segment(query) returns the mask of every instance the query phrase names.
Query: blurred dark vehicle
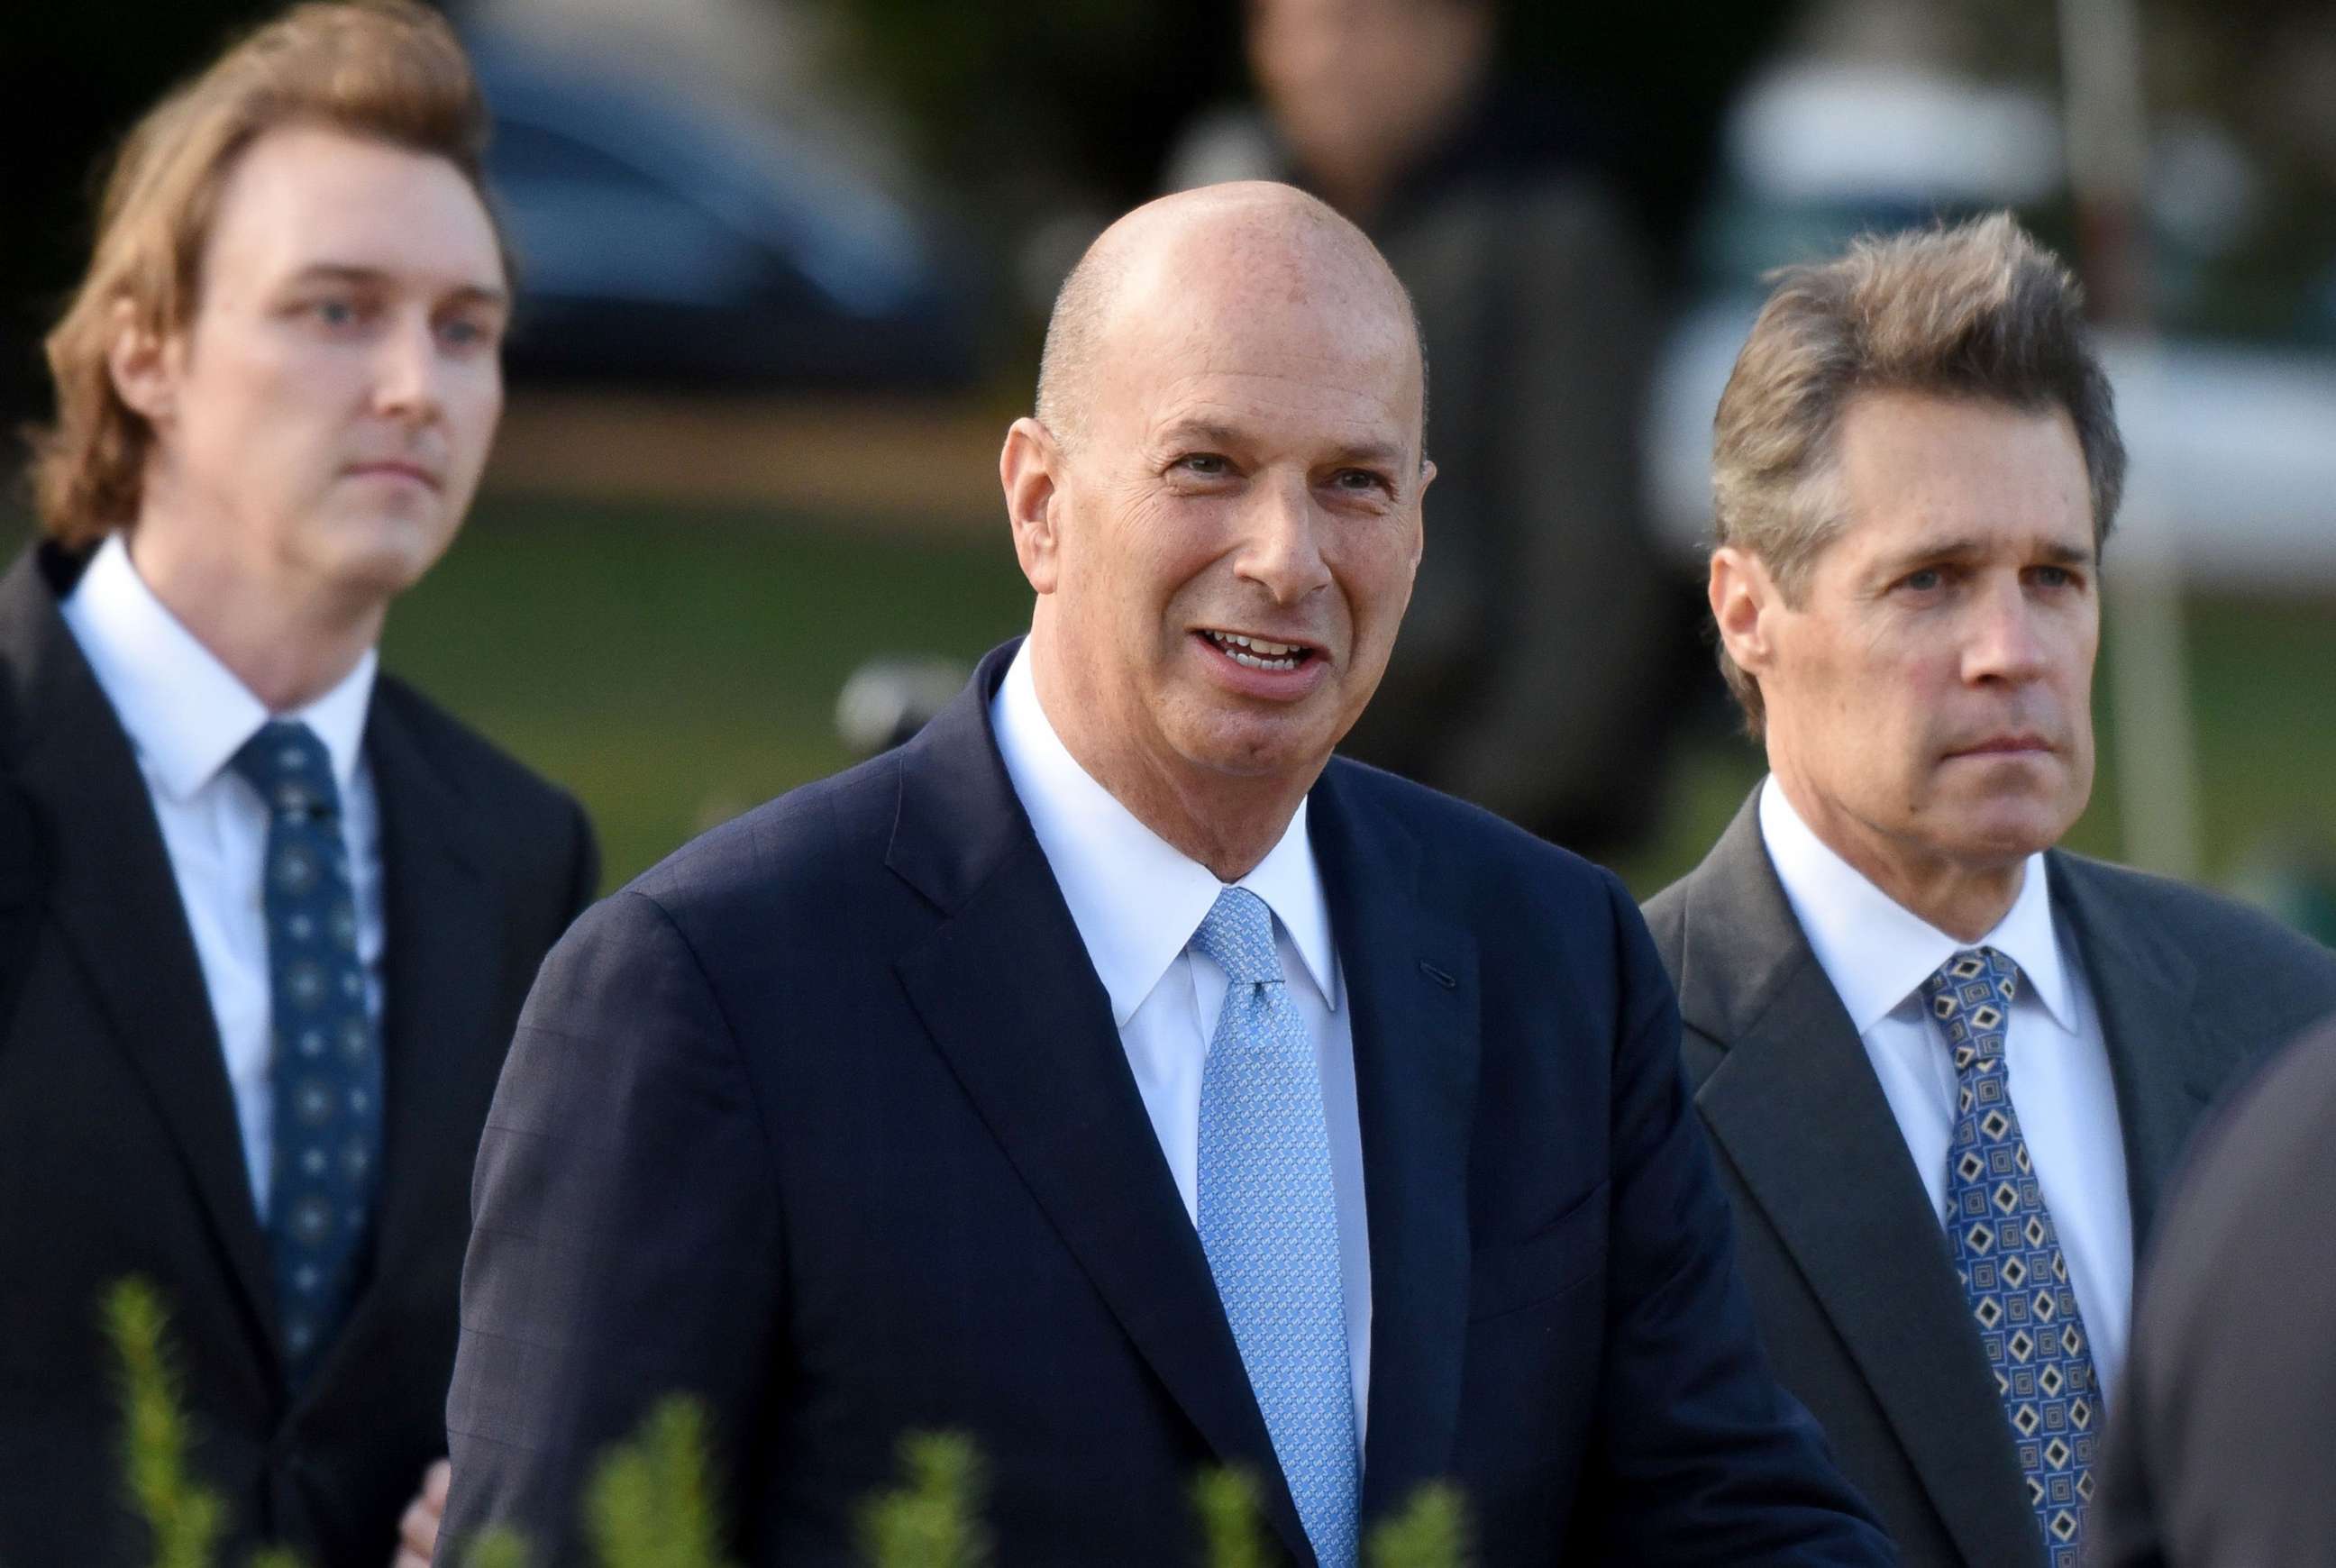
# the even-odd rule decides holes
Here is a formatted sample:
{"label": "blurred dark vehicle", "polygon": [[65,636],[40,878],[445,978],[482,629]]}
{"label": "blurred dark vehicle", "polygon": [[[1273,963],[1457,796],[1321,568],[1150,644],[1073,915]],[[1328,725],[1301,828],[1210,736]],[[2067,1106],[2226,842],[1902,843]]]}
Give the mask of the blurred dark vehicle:
{"label": "blurred dark vehicle", "polygon": [[521,304],[506,360],[514,380],[617,382],[648,386],[948,388],[974,379],[977,286],[968,257],[939,239],[932,225],[829,152],[773,126],[699,104],[664,90],[547,58],[512,41],[490,35],[469,40],[496,125],[486,164],[520,259]]}

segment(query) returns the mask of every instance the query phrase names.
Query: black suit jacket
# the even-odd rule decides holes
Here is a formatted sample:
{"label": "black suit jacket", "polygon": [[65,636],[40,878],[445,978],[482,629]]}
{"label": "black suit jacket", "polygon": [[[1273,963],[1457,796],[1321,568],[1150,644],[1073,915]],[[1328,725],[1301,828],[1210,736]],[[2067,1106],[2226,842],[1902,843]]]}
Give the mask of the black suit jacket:
{"label": "black suit jacket", "polygon": [[197,1437],[192,1466],[232,1511],[232,1560],[255,1538],[283,1539],[316,1568],[384,1568],[394,1548],[396,1520],[443,1440],[443,1398],[453,1358],[468,1174],[510,1030],[542,955],[595,887],[593,840],[579,808],[386,675],[376,685],[364,742],[381,800],[385,917],[385,1137],[383,1193],[366,1281],[342,1336],[296,1400],[286,1395],[267,1243],[251,1193],[222,1052],[183,908],[134,753],[56,608],[79,565],[42,549],[21,559],[0,584],[0,1560],[11,1568],[102,1568],[152,1559],[126,1507],[112,1365],[99,1334],[99,1299],[122,1276],[143,1275],[165,1299]]}
{"label": "black suit jacket", "polygon": [[[2008,1427],[1942,1230],[1858,1035],[1792,912],[1758,829],[1756,792],[1700,867],[1646,906],[1655,940],[1679,989],[1685,1058],[1737,1217],[1744,1271],[1776,1374],[1824,1424],[1846,1471],[1879,1511],[1911,1564],[2042,1565],[2043,1547]],[[2136,1252],[2148,1236],[2161,1188],[2207,1103],[2256,1055],[2336,1006],[2336,956],[2245,907],[2168,881],[2055,851],[2046,856],[2056,912],[2067,918],[2102,1020],[2125,1144]]]}
{"label": "black suit jacket", "polygon": [[2231,1100],[2205,1133],[2165,1216],[2142,1279],[2127,1393],[2111,1432],[2091,1544],[2100,1568],[2237,1568],[2336,1560],[2336,1251],[2328,1244],[2329,1194],[2336,1189],[2336,1026],[2296,1044]]}
{"label": "black suit jacket", "polygon": [[[896,1440],[919,1428],[968,1432],[986,1454],[1000,1561],[1020,1564],[1197,1563],[1187,1487],[1203,1466],[1238,1463],[1260,1476],[1280,1547],[1311,1563],[1202,1254],[1137,1093],[1103,988],[998,758],[988,714],[1010,648],[987,659],[968,690],[904,749],[782,798],[706,836],[587,916],[552,954],[524,1015],[482,1144],[450,1425],[456,1475],[445,1541],[515,1522],[567,1563],[579,1491],[596,1456],[667,1392],[693,1392],[711,1407],[737,1555],[754,1564],[850,1562],[858,1502],[897,1478]],[[1725,1210],[1677,1067],[1675,1008],[1636,914],[1611,877],[1462,804],[1360,766],[1334,761],[1312,796],[1310,823],[1350,995],[1376,1305],[1363,1508],[1380,1515],[1433,1476],[1466,1488],[1487,1563],[1545,1562],[1573,1547],[1647,1562],[1877,1562],[1887,1551],[1764,1367],[1735,1277]]]}

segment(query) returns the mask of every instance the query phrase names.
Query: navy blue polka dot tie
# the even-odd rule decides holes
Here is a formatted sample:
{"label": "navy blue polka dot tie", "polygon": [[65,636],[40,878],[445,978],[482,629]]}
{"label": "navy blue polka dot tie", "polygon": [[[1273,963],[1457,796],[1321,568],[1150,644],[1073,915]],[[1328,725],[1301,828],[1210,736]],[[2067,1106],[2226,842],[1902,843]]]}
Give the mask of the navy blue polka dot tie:
{"label": "navy blue polka dot tie", "polygon": [[236,754],[231,765],[258,794],[269,813],[262,887],[271,981],[273,1146],[268,1221],[288,1381],[297,1388],[331,1342],[349,1308],[370,1222],[382,1141],[382,1066],[358,950],[355,912],[338,796],[326,748],[305,724],[276,720],[266,725]]}

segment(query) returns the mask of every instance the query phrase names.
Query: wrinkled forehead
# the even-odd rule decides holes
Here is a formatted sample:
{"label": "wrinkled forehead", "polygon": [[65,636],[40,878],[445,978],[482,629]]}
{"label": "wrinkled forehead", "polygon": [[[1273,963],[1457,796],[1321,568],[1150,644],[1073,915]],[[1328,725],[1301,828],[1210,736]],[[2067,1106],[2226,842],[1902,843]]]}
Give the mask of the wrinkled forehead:
{"label": "wrinkled forehead", "polygon": [[1992,401],[1893,393],[1861,395],[1844,410],[1835,439],[1832,476],[1848,541],[1873,551],[1929,547],[1964,554],[1989,551],[2023,557],[2090,550],[2096,543],[2088,472],[2071,416],[2059,404],[2032,409]]}

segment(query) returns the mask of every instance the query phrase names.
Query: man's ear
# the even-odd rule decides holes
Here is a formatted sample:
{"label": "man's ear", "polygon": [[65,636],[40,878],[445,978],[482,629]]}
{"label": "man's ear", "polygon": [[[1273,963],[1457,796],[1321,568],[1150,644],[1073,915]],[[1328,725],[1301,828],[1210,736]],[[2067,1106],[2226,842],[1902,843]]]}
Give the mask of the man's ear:
{"label": "man's ear", "polygon": [[1413,510],[1414,513],[1415,539],[1411,563],[1415,573],[1424,556],[1425,534],[1425,514],[1424,504],[1426,492],[1436,476],[1438,470],[1433,462],[1423,457],[1417,488],[1415,493]]}
{"label": "man's ear", "polygon": [[1011,425],[1000,455],[1000,476],[1018,562],[1036,593],[1053,592],[1060,575],[1059,476],[1065,456],[1052,433],[1035,418],[1022,417]]}
{"label": "man's ear", "polygon": [[1774,661],[1775,616],[1783,607],[1782,598],[1765,563],[1757,555],[1735,546],[1723,546],[1712,551],[1706,593],[1719,638],[1736,664],[1756,677]]}
{"label": "man's ear", "polygon": [[112,313],[112,336],[107,357],[110,378],[117,395],[131,409],[155,425],[167,421],[174,412],[179,352],[174,343],[157,334],[140,321],[136,308],[128,299],[116,300]]}

